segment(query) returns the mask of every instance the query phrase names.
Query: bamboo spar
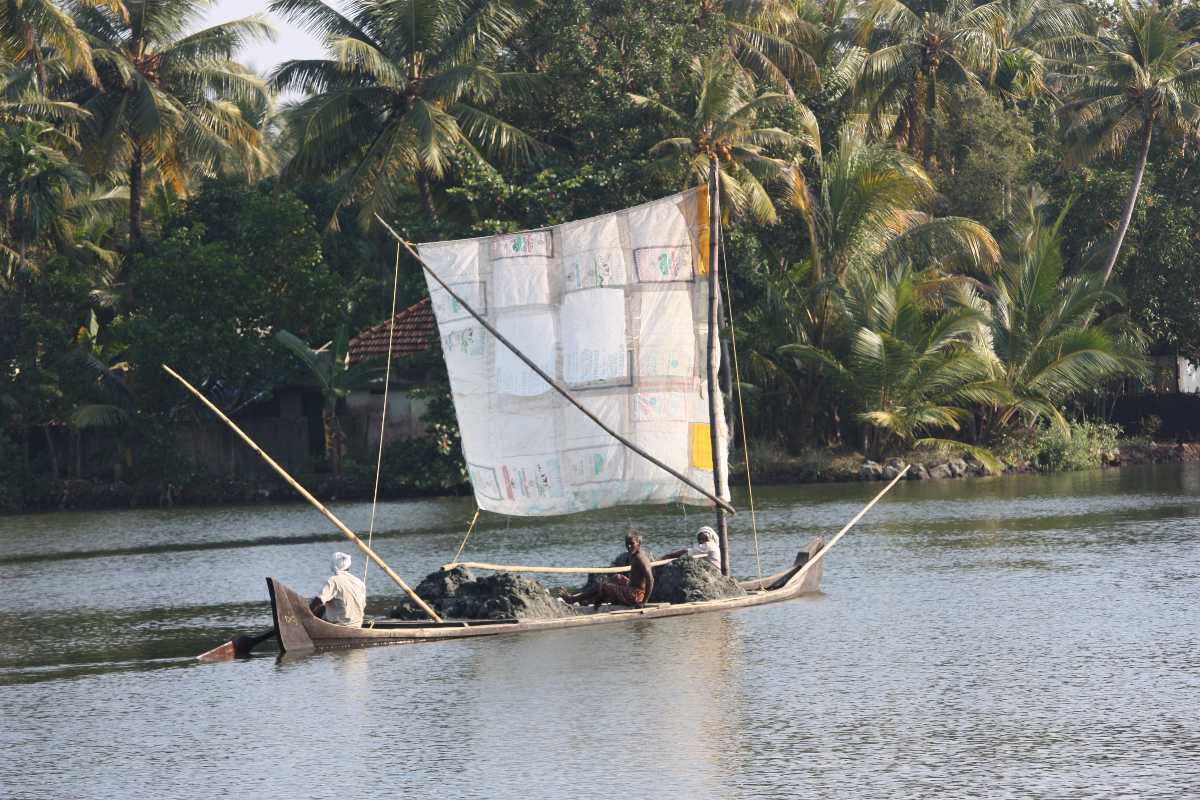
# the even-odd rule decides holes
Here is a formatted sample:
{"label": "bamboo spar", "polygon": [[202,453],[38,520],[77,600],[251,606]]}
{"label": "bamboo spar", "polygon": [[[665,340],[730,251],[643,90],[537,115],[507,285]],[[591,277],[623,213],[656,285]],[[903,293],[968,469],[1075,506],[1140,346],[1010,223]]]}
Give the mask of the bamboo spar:
{"label": "bamboo spar", "polygon": [[822,559],[827,552],[886,494],[900,481],[904,478],[911,467],[909,463],[868,503],[823,547],[806,563],[798,573],[789,580],[789,584],[797,584],[802,581],[812,566]]}
{"label": "bamboo spar", "polygon": [[[504,572],[552,574],[614,574],[630,572],[631,566],[611,567],[552,567],[513,565],[503,565],[484,562],[453,562],[442,566],[442,570],[448,571],[458,567]],[[663,559],[651,562],[651,567],[656,567],[671,563],[672,559]]]}
{"label": "bamboo spar", "polygon": [[171,368],[164,364],[163,369],[182,384],[223,421],[249,446],[257,453],[283,478],[332,523],[372,561],[376,563],[434,622],[441,623],[442,619],[401,577],[390,568],[375,551],[364,542],[277,463],[231,420],[196,388]]}
{"label": "bamboo spar", "polygon": [[401,243],[435,281],[499,342],[516,356],[560,395],[607,433],[623,445],[652,464],[658,467],[715,503],[721,509],[736,514],[734,507],[616,432],[574,398],[564,386],[548,374],[514,345],[445,283],[424,261],[409,242],[402,237],[377,213],[375,217],[396,240]]}

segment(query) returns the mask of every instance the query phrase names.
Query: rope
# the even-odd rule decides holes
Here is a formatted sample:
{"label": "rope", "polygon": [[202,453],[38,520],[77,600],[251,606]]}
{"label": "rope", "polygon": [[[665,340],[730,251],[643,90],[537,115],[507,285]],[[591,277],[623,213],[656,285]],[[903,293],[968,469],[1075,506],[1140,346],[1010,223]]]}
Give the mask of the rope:
{"label": "rope", "polygon": [[[398,279],[401,247],[397,243],[396,250],[391,316],[389,320],[389,338],[382,409],[380,423],[380,433],[371,512],[368,535],[368,547],[371,547],[376,516],[384,444],[389,396],[390,370],[392,363],[392,358],[394,338],[394,325],[396,313],[396,303],[398,291]],[[370,563],[369,559],[364,565],[363,579],[365,589]]]}
{"label": "rope", "polygon": [[462,553],[469,538],[479,518],[481,512],[478,506],[462,542],[459,547],[453,559],[453,562],[457,562]]}
{"label": "rope", "polygon": [[[724,279],[726,298],[726,308],[728,316],[731,341],[731,352],[735,378],[735,389],[737,396],[739,422],[741,430],[748,489],[750,516],[752,528],[754,549],[759,579],[763,576],[756,521],[756,509],[752,486],[749,447],[749,443],[746,433],[744,405],[733,315],[732,300],[728,269],[723,269],[720,274]],[[727,265],[723,236],[720,238],[721,254],[721,262]]]}

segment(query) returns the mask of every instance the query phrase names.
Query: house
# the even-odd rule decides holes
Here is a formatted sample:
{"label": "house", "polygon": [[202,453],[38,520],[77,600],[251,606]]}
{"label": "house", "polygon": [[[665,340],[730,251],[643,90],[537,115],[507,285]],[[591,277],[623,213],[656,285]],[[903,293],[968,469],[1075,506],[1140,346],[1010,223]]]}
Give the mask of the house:
{"label": "house", "polygon": [[[409,393],[429,384],[428,365],[430,358],[440,359],[440,343],[436,321],[429,298],[425,298],[387,320],[360,332],[349,342],[348,355],[350,366],[370,360],[386,361],[389,351],[389,332],[391,336],[392,363],[384,443],[424,435],[426,428],[422,418],[428,406],[427,399]],[[369,392],[356,392],[347,397],[344,424],[349,452],[358,454],[371,453],[378,447],[380,418],[383,410],[383,384]]]}
{"label": "house", "polygon": [[1186,358],[1175,355],[1152,356],[1151,364],[1152,375],[1146,388],[1149,392],[1157,394],[1170,393],[1193,394],[1200,393],[1200,369]]}

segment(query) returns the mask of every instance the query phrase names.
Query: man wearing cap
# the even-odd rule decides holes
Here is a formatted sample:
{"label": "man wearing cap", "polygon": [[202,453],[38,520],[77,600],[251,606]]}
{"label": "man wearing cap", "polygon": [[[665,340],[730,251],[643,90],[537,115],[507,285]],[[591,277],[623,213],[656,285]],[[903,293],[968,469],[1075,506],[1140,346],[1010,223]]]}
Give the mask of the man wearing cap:
{"label": "man wearing cap", "polygon": [[715,531],[711,527],[705,526],[699,529],[697,536],[697,544],[691,547],[664,554],[663,559],[673,559],[686,555],[691,557],[704,559],[719,571],[721,567],[720,549]]}
{"label": "man wearing cap", "polygon": [[320,592],[310,603],[310,608],[316,616],[335,624],[356,627],[361,627],[363,619],[366,597],[366,587],[362,580],[350,573],[351,559],[350,555],[343,552],[335,552],[332,561],[334,573],[328,580]]}

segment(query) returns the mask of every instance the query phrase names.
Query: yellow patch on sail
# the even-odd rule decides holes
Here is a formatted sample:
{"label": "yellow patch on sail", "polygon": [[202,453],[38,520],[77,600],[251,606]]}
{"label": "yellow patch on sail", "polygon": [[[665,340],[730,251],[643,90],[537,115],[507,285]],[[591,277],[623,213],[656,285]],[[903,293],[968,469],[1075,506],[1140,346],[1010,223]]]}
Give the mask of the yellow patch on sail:
{"label": "yellow patch on sail", "polygon": [[711,442],[711,429],[708,423],[693,423],[689,427],[689,438],[690,466],[699,469],[712,470],[714,465]]}
{"label": "yellow patch on sail", "polygon": [[696,261],[699,275],[708,275],[710,271],[709,259],[710,251],[710,241],[708,197],[707,191],[702,190],[695,192],[696,202],[697,243],[699,251]]}

